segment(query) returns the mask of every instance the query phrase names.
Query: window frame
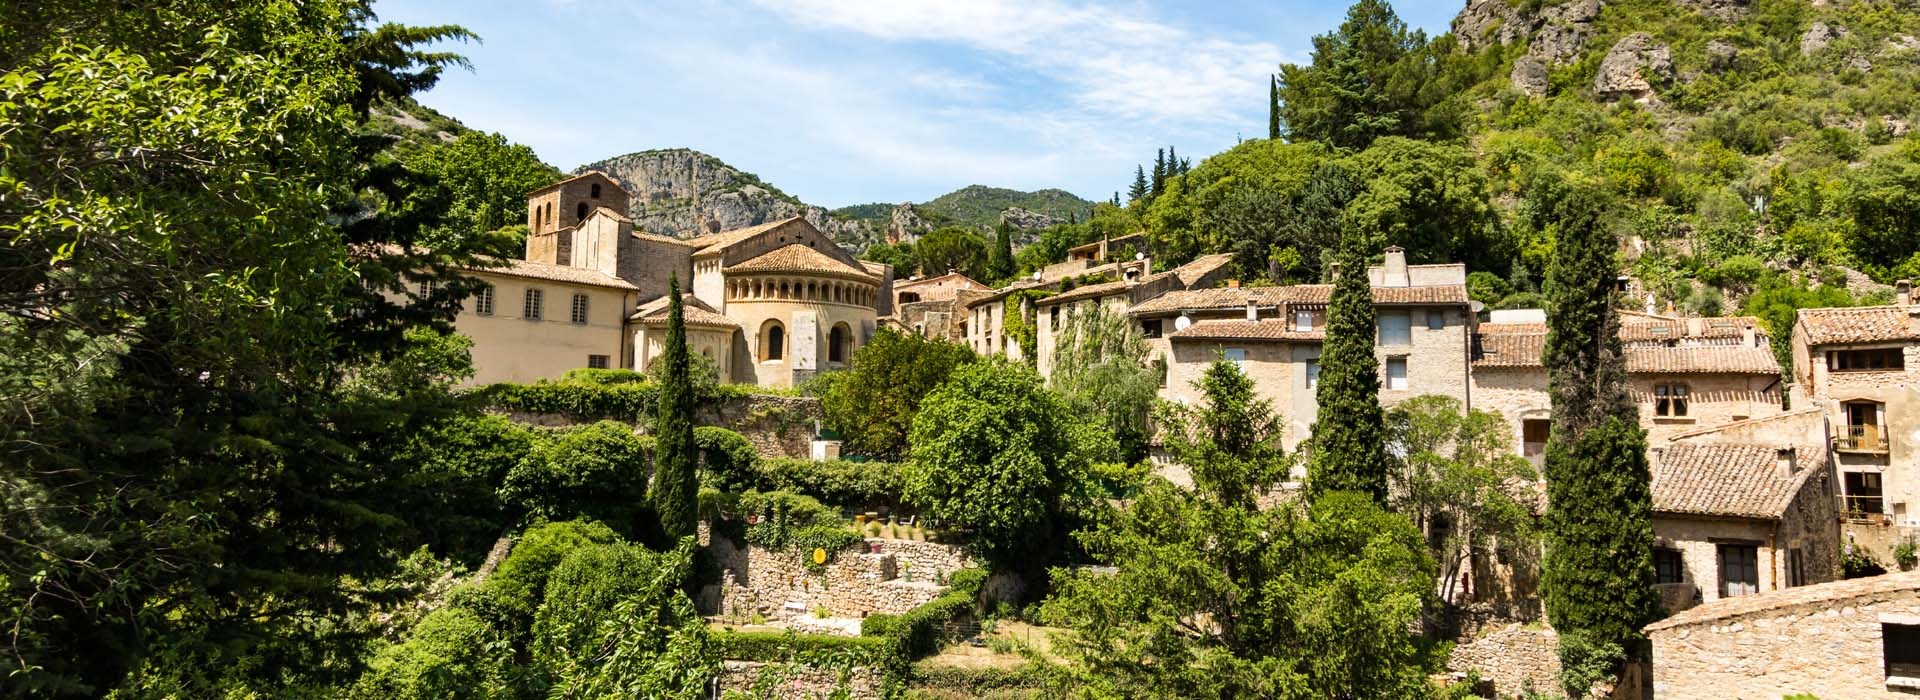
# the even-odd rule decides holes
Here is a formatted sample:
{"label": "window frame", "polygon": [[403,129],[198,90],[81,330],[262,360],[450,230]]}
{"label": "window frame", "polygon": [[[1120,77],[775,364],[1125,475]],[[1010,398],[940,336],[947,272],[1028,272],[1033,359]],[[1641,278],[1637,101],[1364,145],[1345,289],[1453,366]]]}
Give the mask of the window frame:
{"label": "window frame", "polygon": [[[1883,619],[1880,623],[1882,647],[1883,670],[1888,685],[1909,688],[1920,686],[1920,624],[1920,620],[1897,622]],[[1901,648],[1897,659],[1892,647],[1897,643]],[[1905,682],[1895,682],[1896,678]]]}
{"label": "window frame", "polygon": [[787,340],[784,325],[777,321],[770,321],[763,326],[761,331],[759,353],[761,362],[780,362],[786,359],[786,350]]}
{"label": "window frame", "polygon": [[590,300],[587,294],[578,292],[572,295],[570,302],[569,319],[573,325],[588,325],[590,310]]}
{"label": "window frame", "polygon": [[1685,583],[1685,566],[1684,555],[1680,550],[1669,547],[1657,547],[1653,548],[1653,560],[1656,575],[1655,584],[1680,584]]}
{"label": "window frame", "polygon": [[1654,413],[1657,418],[1685,418],[1690,416],[1691,386],[1684,382],[1660,382],[1654,386]]}
{"label": "window frame", "polygon": [[587,367],[591,369],[610,369],[610,356],[606,355],[589,354]]}
{"label": "window frame", "polygon": [[[1743,542],[1717,542],[1716,550],[1717,587],[1721,598],[1731,598],[1757,594],[1761,592],[1758,544]],[[1730,571],[1734,577],[1729,576]]]}
{"label": "window frame", "polygon": [[[1413,345],[1411,313],[1404,311],[1390,311],[1378,315],[1376,320],[1377,338],[1377,344],[1386,347],[1404,347]],[[1389,319],[1399,322],[1404,320],[1404,326],[1397,328],[1391,329],[1395,336],[1389,337]]]}
{"label": "window frame", "polygon": [[1827,366],[1830,372],[1855,372],[1904,371],[1904,349],[1899,347],[1887,348],[1837,349],[1826,351]]}
{"label": "window frame", "polygon": [[[1403,356],[1385,358],[1382,371],[1383,375],[1382,388],[1391,391],[1410,391],[1411,387],[1408,358]],[[1393,386],[1394,379],[1393,369],[1396,364],[1400,367],[1400,386]]]}
{"label": "window frame", "polygon": [[1317,391],[1321,366],[1318,358],[1305,360],[1304,367],[1305,388],[1309,391]]}
{"label": "window frame", "polygon": [[1447,323],[1444,312],[1437,310],[1430,310],[1425,313],[1426,321],[1426,328],[1430,331],[1436,331],[1445,330]]}
{"label": "window frame", "polygon": [[475,315],[491,317],[495,312],[495,297],[496,293],[495,286],[491,284],[482,284],[475,294]]}
{"label": "window frame", "polygon": [[528,287],[523,294],[523,319],[530,321],[544,321],[544,292],[542,288],[536,287]]}
{"label": "window frame", "polygon": [[1244,373],[1246,361],[1246,348],[1238,347],[1222,347],[1221,354],[1223,360],[1234,363],[1236,367]]}
{"label": "window frame", "polygon": [[1141,326],[1143,338],[1152,339],[1164,337],[1164,328],[1162,319],[1147,319],[1141,321]]}

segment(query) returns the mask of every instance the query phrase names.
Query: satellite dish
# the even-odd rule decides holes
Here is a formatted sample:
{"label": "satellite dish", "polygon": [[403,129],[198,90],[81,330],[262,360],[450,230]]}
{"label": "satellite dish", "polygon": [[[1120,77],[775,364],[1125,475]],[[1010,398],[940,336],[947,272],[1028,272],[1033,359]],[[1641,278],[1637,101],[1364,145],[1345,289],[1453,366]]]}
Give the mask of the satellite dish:
{"label": "satellite dish", "polygon": [[1142,252],[1136,252],[1134,260],[1144,260],[1146,255]]}
{"label": "satellite dish", "polygon": [[1470,301],[1470,309],[1472,313],[1478,314],[1485,310],[1486,306],[1484,302],[1478,300]]}
{"label": "satellite dish", "polygon": [[1183,314],[1176,319],[1174,324],[1176,331],[1188,329],[1192,325],[1193,321],[1189,316]]}

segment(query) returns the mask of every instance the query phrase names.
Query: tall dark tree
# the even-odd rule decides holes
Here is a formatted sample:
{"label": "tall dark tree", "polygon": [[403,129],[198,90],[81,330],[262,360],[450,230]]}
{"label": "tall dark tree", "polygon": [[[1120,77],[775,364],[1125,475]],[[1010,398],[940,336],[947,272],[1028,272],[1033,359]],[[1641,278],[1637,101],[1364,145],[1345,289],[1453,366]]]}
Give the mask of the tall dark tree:
{"label": "tall dark tree", "polygon": [[1340,265],[1330,301],[1316,394],[1317,418],[1312,430],[1308,486],[1314,495],[1342,491],[1365,493],[1384,505],[1389,463],[1384,448],[1387,436],[1379,395],[1379,366],[1374,350],[1377,330],[1370,283],[1359,246],[1351,240],[1341,247]]}
{"label": "tall dark tree", "polygon": [[1015,269],[1011,226],[1003,221],[996,226],[995,239],[989,253],[984,275],[988,281],[996,284],[1013,276]]}
{"label": "tall dark tree", "polygon": [[1136,201],[1145,199],[1150,193],[1150,185],[1143,167],[1136,164],[1136,176],[1128,192],[1129,201]]}
{"label": "tall dark tree", "polygon": [[1157,197],[1163,190],[1168,166],[1165,149],[1157,149],[1155,164],[1152,171],[1149,189],[1150,196]]}
{"label": "tall dark tree", "polygon": [[1316,140],[1351,149],[1364,148],[1380,135],[1409,133],[1417,121],[1419,86],[1396,78],[1409,70],[1407,57],[1427,43],[1424,32],[1410,31],[1385,0],[1360,0],[1349,9],[1346,19],[1335,32],[1315,37],[1310,65],[1282,64],[1278,95],[1280,114],[1277,120],[1295,141]]}
{"label": "tall dark tree", "polygon": [[1625,662],[1648,659],[1647,643],[1638,630],[1660,617],[1651,552],[1652,540],[1650,481],[1645,438],[1630,396],[1618,333],[1619,319],[1614,303],[1616,237],[1601,216],[1602,204],[1589,189],[1556,193],[1552,204],[1557,240],[1547,280],[1549,325],[1544,354],[1554,418],[1544,461],[1548,486],[1547,543],[1543,582],[1546,613],[1559,633],[1564,685],[1570,694],[1582,694],[1604,675],[1620,673]]}
{"label": "tall dark tree", "polygon": [[1170,145],[1167,149],[1166,170],[1166,177],[1171,178],[1181,175],[1180,164],[1180,160],[1174,147]]}
{"label": "tall dark tree", "polygon": [[1270,75],[1269,118],[1269,139],[1277,140],[1282,137],[1281,106],[1279,79],[1277,75]]}
{"label": "tall dark tree", "polygon": [[686,342],[683,301],[676,275],[669,279],[669,322],[662,355],[657,361],[665,364],[656,407],[656,416],[652,429],[656,442],[651,496],[662,534],[668,542],[693,535],[696,529],[698,480],[695,471],[697,455],[694,441],[693,418],[695,399],[690,373],[690,357]]}

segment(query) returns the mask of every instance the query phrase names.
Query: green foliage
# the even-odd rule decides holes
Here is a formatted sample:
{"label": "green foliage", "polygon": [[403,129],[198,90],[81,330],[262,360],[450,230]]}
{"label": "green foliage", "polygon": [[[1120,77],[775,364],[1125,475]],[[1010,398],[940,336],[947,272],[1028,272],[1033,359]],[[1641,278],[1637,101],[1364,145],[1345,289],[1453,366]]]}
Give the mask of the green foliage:
{"label": "green foliage", "polygon": [[896,670],[907,661],[937,653],[943,640],[947,623],[978,614],[981,588],[987,577],[987,570],[977,568],[956,570],[949,579],[947,591],[938,597],[898,615],[876,614],[862,619],[861,631],[862,637],[876,637],[884,640],[886,654]]}
{"label": "green foliage", "polygon": [[1422,31],[1410,31],[1384,0],[1361,0],[1349,8],[1346,19],[1335,32],[1313,37],[1312,62],[1308,65],[1281,64],[1276,98],[1280,105],[1278,120],[1287,137],[1296,141],[1319,141],[1350,149],[1363,149],[1379,137],[1389,135],[1444,135],[1455,128],[1444,109],[1433,109],[1448,94],[1434,88],[1443,63],[1456,58],[1450,42],[1430,44]]}
{"label": "green foliage", "polygon": [[985,265],[982,271],[986,277],[982,278],[990,284],[1000,284],[1012,277],[1015,271],[1015,262],[1013,256],[1012,228],[1009,224],[1002,222],[995,227],[995,236]]}
{"label": "green foliage", "polygon": [[1036,315],[1039,311],[1035,302],[1055,294],[1051,289],[1022,289],[1008,294],[1003,303],[1014,312],[1003,317],[1003,331],[1007,340],[1021,349],[1021,361],[1031,367],[1036,365],[1038,354],[1037,338],[1038,328]]}
{"label": "green foliage", "polygon": [[699,426],[694,429],[694,442],[700,458],[700,465],[712,478],[722,483],[733,483],[746,479],[758,457],[757,451],[751,441],[737,432],[715,426]]}
{"label": "green foliage", "polygon": [[697,522],[698,479],[696,473],[698,457],[694,436],[694,408],[697,397],[690,369],[682,300],[677,278],[670,279],[668,327],[661,358],[655,362],[663,366],[657,411],[650,430],[657,442],[654,464],[654,482],[651,489],[652,504],[659,521],[660,533],[665,540],[673,541],[694,535]]}
{"label": "green foliage", "polygon": [[[1534,482],[1538,476],[1532,464],[1514,452],[1509,424],[1497,413],[1463,409],[1459,399],[1428,394],[1399,402],[1387,414],[1388,436],[1405,456],[1395,460],[1389,476],[1390,506],[1394,512],[1407,515],[1431,545],[1430,554],[1438,564],[1442,599],[1451,601],[1462,574],[1476,557],[1520,562],[1530,561],[1538,550],[1538,522],[1531,506],[1517,499],[1508,484]],[[1445,538],[1434,536],[1443,529]]]}
{"label": "green foliage", "polygon": [[549,577],[558,565],[571,553],[582,548],[619,542],[621,538],[610,528],[598,522],[580,520],[549,523],[530,528],[522,534],[509,555],[487,581],[486,592],[474,594],[487,600],[487,604],[497,608],[509,628],[528,629],[532,624],[534,611],[545,598]]}
{"label": "green foliage", "polygon": [[591,425],[561,430],[538,444],[508,472],[500,488],[501,498],[532,515],[549,520],[588,518],[602,521],[629,535],[646,530],[642,517],[648,491],[650,454],[656,450],[652,439],[634,434],[633,427],[613,421],[602,421]]}
{"label": "green foliage", "polygon": [[947,379],[956,368],[973,361],[976,355],[964,346],[883,328],[853,356],[852,368],[833,375],[820,401],[827,425],[840,433],[854,452],[882,458],[898,458],[906,453],[908,435],[924,398]]}
{"label": "green foliage", "polygon": [[1555,418],[1547,447],[1545,470],[1548,486],[1547,543],[1542,585],[1548,618],[1561,635],[1562,686],[1571,695],[1583,694],[1595,679],[1619,675],[1621,662],[1646,658],[1647,650],[1640,629],[1660,616],[1650,543],[1653,537],[1650,479],[1644,434],[1638,426],[1637,408],[1627,394],[1627,377],[1621,353],[1613,290],[1615,240],[1610,227],[1600,218],[1601,204],[1590,191],[1571,189],[1561,193],[1554,210],[1559,240],[1548,276],[1549,330],[1544,357]]}
{"label": "green foliage", "polygon": [[721,668],[705,624],[682,589],[691,575],[694,543],[687,538],[674,550],[655,554],[634,545],[604,545],[574,551],[556,568],[535,624],[534,668],[553,683],[548,697],[568,699],[631,697],[697,699],[706,697],[706,684]]}
{"label": "green foliage", "polygon": [[878,506],[897,506],[905,482],[907,466],[899,463],[867,461],[829,460],[819,462],[802,458],[763,458],[750,464],[746,475],[736,482],[740,490],[787,491],[812,497],[822,502],[870,510]]}
{"label": "green foliage", "polygon": [[843,656],[877,658],[887,652],[887,640],[869,636],[852,637],[816,634],[798,634],[789,630],[784,632],[753,632],[725,631],[713,635],[713,646],[718,657],[731,660],[770,662],[811,662]]}
{"label": "green foliage", "polygon": [[[428,232],[428,241],[454,240],[525,223],[527,208],[526,193],[561,179],[559,170],[541,161],[528,146],[511,143],[499,133],[465,132],[444,145],[426,147],[404,160],[408,169],[433,181],[438,191],[413,193],[415,197],[430,196],[446,198],[447,206],[444,222]],[[525,249],[522,241],[512,241],[504,251],[516,257]]]}
{"label": "green foliage", "polygon": [[912,248],[919,261],[922,274],[933,275],[944,274],[949,271],[957,271],[970,277],[984,279],[989,277],[987,268],[989,249],[987,241],[977,233],[967,228],[947,226],[922,235]]}
{"label": "green foliage", "polygon": [[[864,539],[839,517],[838,511],[824,506],[812,497],[781,491],[751,492],[740,495],[736,507],[750,522],[744,533],[747,542],[770,550],[795,552],[811,571],[820,571],[825,563],[831,563],[841,551],[860,543]],[[812,552],[816,549],[825,550],[827,562],[814,562]]]}
{"label": "green foliage", "polygon": [[1148,365],[1149,351],[1138,327],[1128,318],[1100,303],[1087,306],[1074,306],[1064,314],[1064,326],[1056,331],[1048,378],[1049,388],[1059,395],[1071,414],[1099,422],[1099,428],[1112,436],[1119,448],[1117,457],[1128,464],[1146,458],[1150,414],[1158,393],[1162,370]]}
{"label": "green foliage", "polygon": [[[554,383],[520,384],[501,383],[478,387],[469,391],[468,396],[478,404],[495,410],[558,414],[578,420],[609,420],[637,421],[656,412],[660,386],[647,382],[631,383],[615,375],[601,375],[584,383],[565,381]],[[753,385],[730,384],[713,387],[713,395],[701,397],[708,401],[727,401],[743,399],[769,391]]]}
{"label": "green foliage", "polygon": [[506,671],[512,660],[495,629],[472,610],[462,607],[450,607],[431,612],[411,630],[406,641],[383,648],[368,661],[368,668],[347,694],[351,700],[423,700],[431,698],[453,698],[473,695],[506,696]]}
{"label": "green foliage", "polygon": [[456,415],[422,426],[394,454],[393,463],[407,473],[413,486],[407,490],[420,498],[410,509],[421,515],[424,541],[443,555],[460,557],[475,565],[495,540],[517,521],[523,510],[500,496],[499,489],[511,471],[533,453],[538,440],[534,431],[497,415]]}
{"label": "green foliage", "polygon": [[912,465],[904,498],[942,525],[970,531],[969,548],[978,557],[996,567],[1029,568],[1046,554],[1086,465],[1084,425],[1074,422],[1056,397],[1046,391],[1039,376],[1030,370],[998,360],[975,362],[957,369],[946,383],[927,395],[910,431]]}
{"label": "green foliage", "polygon": [[1311,438],[1308,486],[1314,495],[1338,491],[1352,491],[1368,495],[1378,502],[1385,503],[1387,487],[1384,420],[1379,398],[1381,372],[1374,350],[1377,332],[1370,284],[1364,272],[1364,260],[1350,242],[1342,254],[1342,271],[1333,288],[1322,352],[1316,400],[1318,411]]}

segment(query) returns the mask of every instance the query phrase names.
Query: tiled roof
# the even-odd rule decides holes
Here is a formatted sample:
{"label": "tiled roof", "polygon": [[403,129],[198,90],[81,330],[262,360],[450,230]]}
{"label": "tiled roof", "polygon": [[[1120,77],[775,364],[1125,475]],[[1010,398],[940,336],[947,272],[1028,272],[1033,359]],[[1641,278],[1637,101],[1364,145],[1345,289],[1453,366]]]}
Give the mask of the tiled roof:
{"label": "tiled roof", "polygon": [[520,277],[629,290],[638,290],[635,286],[623,280],[590,268],[554,265],[522,260],[503,260],[507,265],[503,267],[480,268],[475,271]]}
{"label": "tiled roof", "polygon": [[1544,335],[1547,331],[1546,323],[1480,323],[1476,328],[1478,332],[1485,335],[1532,334]]}
{"label": "tiled roof", "polygon": [[[1477,350],[1474,355],[1473,364],[1474,368],[1541,368],[1546,333],[1495,333],[1481,335],[1476,338]],[[1531,325],[1527,324],[1503,324],[1508,325]]]}
{"label": "tiled roof", "polygon": [[692,247],[688,240],[636,231],[631,234],[635,238],[652,242]]}
{"label": "tiled roof", "polygon": [[594,209],[594,214],[598,214],[603,213],[613,218],[617,221],[630,224],[634,221],[624,214],[610,207],[604,206],[599,206]]}
{"label": "tiled roof", "polygon": [[1284,320],[1275,319],[1257,321],[1235,320],[1214,320],[1195,322],[1187,328],[1168,335],[1171,340],[1241,340],[1287,342],[1321,342],[1324,338],[1324,331],[1297,331],[1289,330]]}
{"label": "tiled roof", "polygon": [[616,187],[620,187],[618,181],[600,170],[590,170],[580,174],[530,190],[529,195],[543,192],[554,189],[575,181],[596,176],[614,184]]}
{"label": "tiled roof", "polygon": [[754,226],[684,239],[686,243],[693,245],[698,250],[706,250],[723,248],[756,235],[803,218],[795,216]]}
{"label": "tiled roof", "polygon": [[[1758,329],[1759,319],[1752,317],[1721,317],[1694,319],[1648,316],[1644,314],[1628,315],[1623,313],[1621,321],[1620,338],[1624,343],[1673,340],[1684,338],[1706,339],[1711,338],[1735,338],[1742,337],[1746,329]],[[1694,322],[1700,326],[1698,332],[1694,332],[1690,327]]]}
{"label": "tiled roof", "polygon": [[[1371,288],[1374,304],[1379,305],[1402,304],[1466,304],[1470,302],[1465,285],[1433,285],[1429,286],[1391,287],[1375,286]],[[1328,284],[1296,285],[1291,287],[1293,296],[1290,301],[1305,303],[1330,303],[1333,285]]]}
{"label": "tiled roof", "polygon": [[[1920,572],[1899,572],[1789,588],[1709,601],[1647,626],[1645,630],[1651,632],[1710,623],[1749,616],[1773,616],[1787,608],[1812,604],[1822,604],[1831,609],[1836,602],[1920,590]],[[1865,609],[1856,605],[1855,610]]]}
{"label": "tiled roof", "polygon": [[725,270],[730,273],[800,273],[833,275],[869,282],[877,281],[871,273],[820,252],[805,244],[794,243],[729,266]]}
{"label": "tiled roof", "polygon": [[1288,300],[1288,287],[1241,287],[1180,290],[1171,291],[1136,305],[1129,312],[1137,316],[1166,315],[1190,311],[1204,311],[1243,308],[1250,300],[1258,307],[1274,307]]}
{"label": "tiled roof", "polygon": [[1107,296],[1126,292],[1132,285],[1123,281],[1116,281],[1083,286],[1052,296],[1036,301],[1035,305],[1049,305]]}
{"label": "tiled roof", "polygon": [[1800,309],[1797,323],[1804,327],[1809,345],[1822,345],[1920,340],[1920,320],[1913,315],[1920,312],[1920,308],[1901,306],[1874,306],[1868,307]]}
{"label": "tiled roof", "polygon": [[1630,373],[1707,373],[1780,375],[1780,368],[1773,352],[1766,347],[1730,346],[1651,347],[1629,346],[1624,348],[1626,368]]}
{"label": "tiled roof", "polygon": [[1232,261],[1232,254],[1215,254],[1202,256],[1168,272],[1178,277],[1183,287],[1189,287],[1200,282],[1205,276],[1214,272]]}
{"label": "tiled roof", "polygon": [[1652,502],[1656,513],[1720,516],[1766,519],[1779,519],[1804,482],[1817,471],[1825,469],[1824,451],[1813,449],[1796,449],[1797,470],[1791,474],[1780,473],[1777,448],[1771,446],[1743,444],[1672,444],[1650,457]]}
{"label": "tiled roof", "polygon": [[[714,311],[704,303],[693,297],[683,297],[683,319],[686,325],[719,328],[740,328],[739,324],[731,319]],[[628,318],[649,326],[664,326],[668,321],[670,299],[663,296],[640,306],[638,310]]]}
{"label": "tiled roof", "polygon": [[1057,287],[1057,282],[1046,282],[1027,279],[1017,281],[998,289],[990,290],[978,297],[965,302],[966,306],[998,301],[1016,292],[1034,289],[1052,289]]}

